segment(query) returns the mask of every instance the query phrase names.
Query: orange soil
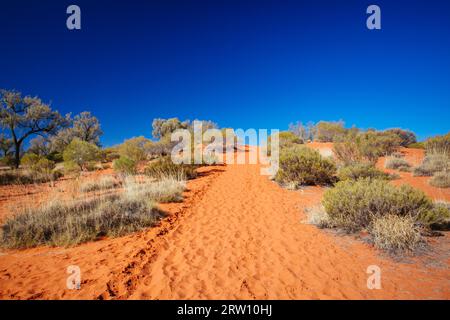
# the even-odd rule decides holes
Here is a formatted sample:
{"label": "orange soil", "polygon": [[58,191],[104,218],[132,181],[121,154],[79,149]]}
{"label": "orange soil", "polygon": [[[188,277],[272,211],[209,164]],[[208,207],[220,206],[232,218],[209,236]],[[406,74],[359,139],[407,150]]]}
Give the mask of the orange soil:
{"label": "orange soil", "polygon": [[[201,169],[203,176],[189,183],[185,201],[180,204],[169,204],[161,207],[171,215],[158,227],[117,239],[107,239],[71,248],[41,248],[17,251],[7,251],[0,255],[0,299],[49,299],[53,298],[76,299],[196,299],[410,299],[450,299],[449,258],[449,235],[434,240],[432,253],[412,259],[414,263],[396,262],[374,250],[371,246],[347,236],[340,237],[302,222],[305,218],[303,210],[319,203],[323,189],[314,187],[298,191],[287,191],[260,174],[260,165],[229,165]],[[82,273],[81,290],[66,290],[66,268],[70,265],[79,265]],[[374,264],[381,268],[382,290],[367,289],[367,267]]]}

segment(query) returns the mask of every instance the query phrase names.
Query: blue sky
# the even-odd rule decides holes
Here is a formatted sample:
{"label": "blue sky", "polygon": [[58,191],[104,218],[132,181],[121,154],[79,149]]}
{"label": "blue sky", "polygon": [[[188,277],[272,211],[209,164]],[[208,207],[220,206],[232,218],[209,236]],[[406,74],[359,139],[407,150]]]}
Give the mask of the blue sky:
{"label": "blue sky", "polygon": [[[152,118],[211,119],[223,127],[244,128],[287,128],[288,124],[295,121],[344,120],[348,126],[383,128],[400,127],[414,130],[421,138],[450,131],[450,1],[427,0],[363,1],[359,0],[259,1],[234,0],[82,1],[32,1],[16,0],[2,3],[0,17],[0,88],[15,89],[30,95],[38,95],[62,113],[89,110],[100,119],[104,133],[102,143],[107,146],[137,135],[150,136]],[[82,31],[69,31],[66,27],[66,7],[71,4],[79,4],[82,14]],[[371,4],[380,5],[382,14],[382,30],[371,31],[366,28],[366,7]]]}

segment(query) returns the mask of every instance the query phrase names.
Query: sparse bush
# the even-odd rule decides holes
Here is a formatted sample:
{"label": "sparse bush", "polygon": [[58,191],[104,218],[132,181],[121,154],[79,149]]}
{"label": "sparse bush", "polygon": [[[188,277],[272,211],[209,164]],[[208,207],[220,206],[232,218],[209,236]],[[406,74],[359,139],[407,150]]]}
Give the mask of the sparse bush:
{"label": "sparse bush", "polygon": [[379,157],[391,154],[395,152],[400,144],[400,139],[395,135],[383,132],[369,131],[368,132],[358,133],[350,133],[336,142],[333,148],[334,154],[337,160],[345,165],[351,164],[355,162],[367,162],[375,164]]}
{"label": "sparse bush", "polygon": [[305,211],[307,218],[307,222],[320,228],[329,228],[333,227],[333,225],[330,218],[323,207],[321,206],[317,206],[319,207],[316,207],[305,209]]}
{"label": "sparse bush", "polygon": [[412,131],[404,130],[397,128],[393,128],[395,129],[390,129],[385,131],[386,133],[393,134],[399,137],[401,146],[406,147],[417,142],[417,140],[416,136]]}
{"label": "sparse bush", "polygon": [[26,168],[28,169],[32,169],[38,162],[41,158],[39,155],[32,153],[26,153],[21,159],[21,165]]}
{"label": "sparse bush", "polygon": [[145,174],[149,176],[157,179],[161,179],[167,177],[177,177],[181,179],[194,179],[197,175],[196,170],[197,166],[193,165],[183,164],[174,164],[170,157],[164,157],[154,161],[149,163],[149,164],[145,170]]}
{"label": "sparse bush", "polygon": [[413,251],[423,243],[419,229],[415,224],[415,220],[408,216],[387,215],[385,216],[377,217],[372,222],[369,228],[369,233],[371,234],[375,247],[392,253],[396,253],[408,251]]}
{"label": "sparse bush", "polygon": [[113,162],[113,168],[116,172],[124,174],[135,174],[137,170],[137,165],[135,161],[124,156],[121,156],[121,157]]}
{"label": "sparse bush", "polygon": [[322,202],[333,224],[349,232],[358,231],[369,226],[374,218],[390,214],[401,216],[408,216],[412,218],[417,222],[424,225],[428,225],[428,221],[424,220],[426,216],[432,213],[434,206],[430,199],[421,191],[413,188],[408,185],[403,185],[399,187],[395,187],[386,181],[374,179],[361,179],[357,181],[349,180],[338,182],[335,187],[330,189],[325,192]]}
{"label": "sparse bush", "polygon": [[146,138],[142,136],[126,140],[123,144],[119,146],[118,150],[121,157],[122,156],[128,158],[136,162],[146,160],[148,151],[152,148],[153,142]]}
{"label": "sparse bush", "polygon": [[429,139],[425,142],[425,147],[427,155],[436,154],[443,155],[447,155],[445,156],[450,157],[450,132],[445,135],[441,136],[437,136]]}
{"label": "sparse bush", "polygon": [[430,154],[425,157],[421,165],[413,169],[413,176],[432,176],[434,173],[449,170],[450,168],[450,163],[449,159],[446,155],[440,154]]}
{"label": "sparse bush", "polygon": [[401,168],[405,169],[406,168],[410,168],[411,166],[407,161],[401,158],[394,157],[390,157],[386,159],[385,164],[385,168],[390,169],[395,169],[397,170]]}
{"label": "sparse bush", "polygon": [[[299,137],[294,134],[294,133],[288,131],[284,131],[279,133],[279,147],[280,149],[285,148],[287,148],[297,144],[303,144],[303,140]],[[270,136],[269,138],[269,143],[270,141]]]}
{"label": "sparse bush", "polygon": [[347,131],[344,127],[344,123],[341,121],[336,122],[332,122],[320,121],[316,126],[315,136],[315,140],[322,142],[334,142],[339,138],[345,135]]}
{"label": "sparse bush", "polygon": [[294,182],[298,185],[321,185],[328,184],[334,181],[334,176],[336,172],[336,168],[334,164],[331,160],[322,158],[322,156],[316,150],[303,146],[295,146],[280,150],[279,169],[274,179],[281,184]]}
{"label": "sparse bush", "polygon": [[367,163],[355,163],[355,164],[344,166],[339,169],[337,175],[339,180],[343,181],[344,180],[357,180],[361,178],[384,179],[390,179],[390,175],[384,172],[379,170],[372,165]]}
{"label": "sparse bush", "polygon": [[449,188],[450,186],[450,171],[443,171],[441,172],[436,172],[430,180],[429,183],[431,185],[440,188]]}
{"label": "sparse bush", "polygon": [[120,184],[111,176],[103,176],[97,181],[98,180],[92,181],[88,181],[81,184],[80,189],[81,192],[89,192],[105,190],[113,189],[119,186]]}
{"label": "sparse bush", "polygon": [[64,161],[67,162],[73,163],[79,166],[81,170],[86,170],[86,167],[89,163],[100,160],[100,151],[98,147],[94,144],[77,139],[74,139],[64,150],[63,155]]}
{"label": "sparse bush", "polygon": [[63,165],[64,165],[64,174],[67,175],[79,175],[81,171],[81,169],[76,163],[69,161],[65,161]]}

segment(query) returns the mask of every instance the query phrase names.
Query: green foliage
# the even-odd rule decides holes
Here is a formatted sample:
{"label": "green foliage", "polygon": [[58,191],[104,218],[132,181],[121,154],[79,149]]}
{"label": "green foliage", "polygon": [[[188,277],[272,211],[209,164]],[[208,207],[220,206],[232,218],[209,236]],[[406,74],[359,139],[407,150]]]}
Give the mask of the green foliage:
{"label": "green foliage", "polygon": [[276,181],[283,184],[288,183],[294,183],[298,186],[303,185],[321,185],[328,184],[334,181],[334,176],[336,172],[336,168],[334,164],[331,160],[322,158],[322,156],[316,151],[310,148],[303,146],[292,146],[294,147],[285,148],[280,150],[279,169],[275,177]]}
{"label": "green foliage", "polygon": [[26,168],[31,169],[36,165],[41,158],[41,157],[36,154],[32,153],[27,153],[22,157],[21,161],[21,165]]}
{"label": "green foliage", "polygon": [[344,180],[357,180],[362,178],[383,179],[390,180],[390,175],[386,173],[379,170],[372,165],[367,163],[355,163],[339,168],[337,175],[339,180],[343,181]]}
{"label": "green foliage", "polygon": [[407,130],[403,130],[398,128],[393,128],[395,129],[391,129],[384,131],[387,133],[397,135],[400,140],[400,146],[405,147],[409,146],[409,145],[417,143],[417,139],[415,134],[411,131]]}
{"label": "green foliage", "polygon": [[94,161],[98,161],[100,158],[100,151],[98,147],[94,144],[77,139],[74,139],[65,149],[63,153],[63,158],[65,162],[74,163],[79,166],[81,170],[86,170],[89,163]]}
{"label": "green foliage", "polygon": [[149,163],[149,164],[145,170],[145,174],[154,178],[159,179],[170,177],[176,177],[180,179],[194,179],[197,175],[196,171],[197,165],[179,164],[174,164],[170,157],[164,157],[154,161]]}
{"label": "green foliage", "polygon": [[124,174],[136,174],[137,170],[137,165],[135,161],[127,157],[123,156],[121,156],[121,157],[113,162],[113,168],[116,172]]}
{"label": "green foliage", "polygon": [[351,164],[357,162],[367,162],[375,164],[379,157],[391,154],[400,146],[400,139],[396,135],[384,132],[368,131],[367,132],[357,133],[352,133],[348,134],[335,143],[333,148],[334,154],[337,160],[345,165]]}
{"label": "green foliage", "polygon": [[347,131],[344,127],[344,123],[342,121],[336,122],[330,122],[320,121],[316,126],[315,130],[316,130],[315,134],[316,132],[315,140],[316,140],[320,142],[333,142],[340,138],[341,137],[345,136],[345,135]]}
{"label": "green foliage", "polygon": [[177,118],[171,118],[169,119],[154,119],[152,125],[153,129],[152,134],[154,138],[158,138],[159,139],[161,138],[169,135],[178,129],[186,129],[190,126],[188,121],[182,122]]}
{"label": "green foliage", "polygon": [[423,224],[428,224],[423,218],[432,212],[434,207],[430,199],[421,191],[406,185],[397,188],[386,181],[374,179],[361,179],[356,181],[350,180],[338,182],[335,187],[330,189],[325,192],[322,203],[333,224],[349,232],[357,231],[363,228],[368,227],[374,218],[384,216],[390,214],[400,216],[407,216],[412,218],[417,222]]}
{"label": "green foliage", "polygon": [[118,152],[121,156],[126,157],[136,162],[146,160],[148,151],[152,146],[153,142],[142,136],[136,137],[125,141],[123,144],[118,147]]}

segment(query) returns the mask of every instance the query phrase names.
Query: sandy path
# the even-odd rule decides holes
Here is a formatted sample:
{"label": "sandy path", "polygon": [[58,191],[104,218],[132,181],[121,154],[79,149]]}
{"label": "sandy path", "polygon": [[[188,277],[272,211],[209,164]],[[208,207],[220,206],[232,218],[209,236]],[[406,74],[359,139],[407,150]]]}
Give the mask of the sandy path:
{"label": "sandy path", "polygon": [[[317,203],[323,191],[317,187],[301,192],[286,191],[260,174],[258,165],[231,165],[213,182],[199,202],[189,209],[179,226],[166,235],[156,251],[152,248],[142,248],[141,253],[121,272],[114,275],[108,285],[108,291],[103,298],[157,299],[306,299],[425,298],[449,299],[450,295],[448,260],[442,268],[426,268],[422,266],[395,263],[388,259],[379,257],[373,249],[367,245],[353,241],[343,244],[343,240],[301,222],[304,217],[302,209]],[[382,271],[382,290],[368,290],[366,268],[374,264],[380,266]]]}

